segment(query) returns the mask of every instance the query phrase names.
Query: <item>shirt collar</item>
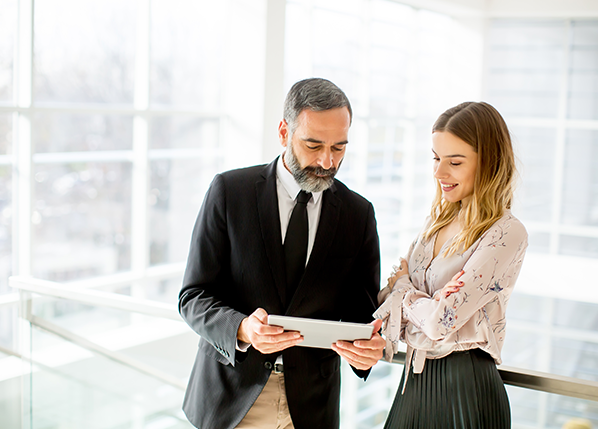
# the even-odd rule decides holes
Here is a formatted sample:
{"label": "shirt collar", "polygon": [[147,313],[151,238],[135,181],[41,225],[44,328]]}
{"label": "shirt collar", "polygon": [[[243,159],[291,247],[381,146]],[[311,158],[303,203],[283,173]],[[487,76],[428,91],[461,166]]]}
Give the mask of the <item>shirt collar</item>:
{"label": "shirt collar", "polygon": [[[277,176],[287,193],[290,199],[294,201],[301,190],[300,186],[298,185],[293,176],[286,168],[283,162],[284,152],[278,159],[276,172]],[[322,195],[323,192],[312,192],[313,201],[317,204]]]}

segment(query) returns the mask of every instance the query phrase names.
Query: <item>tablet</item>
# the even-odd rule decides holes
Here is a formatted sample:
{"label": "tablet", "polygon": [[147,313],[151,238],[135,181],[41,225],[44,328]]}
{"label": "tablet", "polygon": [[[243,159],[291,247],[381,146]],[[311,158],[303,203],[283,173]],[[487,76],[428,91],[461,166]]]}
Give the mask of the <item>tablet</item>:
{"label": "tablet", "polygon": [[297,346],[331,349],[331,345],[339,340],[352,341],[360,339],[370,340],[373,332],[373,325],[347,322],[342,322],[286,316],[268,315],[268,324],[282,327],[287,331],[299,331],[304,338]]}

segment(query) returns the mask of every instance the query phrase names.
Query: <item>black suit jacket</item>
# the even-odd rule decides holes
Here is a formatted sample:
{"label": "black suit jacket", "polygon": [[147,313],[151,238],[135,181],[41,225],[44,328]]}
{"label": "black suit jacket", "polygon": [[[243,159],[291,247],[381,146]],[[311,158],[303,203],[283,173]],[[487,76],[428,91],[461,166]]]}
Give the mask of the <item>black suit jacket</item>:
{"label": "black suit jacket", "polygon": [[[285,268],[276,185],[276,160],[271,164],[230,171],[216,176],[207,193],[194,228],[186,270],[179,298],[179,310],[186,322],[201,336],[199,348],[188,386],[183,408],[190,421],[199,429],[216,429],[233,428],[240,422],[257,398],[272,372],[268,364],[275,361],[277,355],[264,355],[252,348],[245,352],[236,351],[236,334],[241,321],[259,307],[272,314],[369,323],[375,309],[380,277],[379,244],[372,204],[336,180],[331,188],[324,192],[319,223],[314,245],[303,277],[293,297],[285,297],[286,283]],[[296,429],[335,428],[339,427],[340,357],[332,350],[301,347],[294,347],[283,351],[286,389],[291,417]],[[369,371],[354,371],[365,379]]]}

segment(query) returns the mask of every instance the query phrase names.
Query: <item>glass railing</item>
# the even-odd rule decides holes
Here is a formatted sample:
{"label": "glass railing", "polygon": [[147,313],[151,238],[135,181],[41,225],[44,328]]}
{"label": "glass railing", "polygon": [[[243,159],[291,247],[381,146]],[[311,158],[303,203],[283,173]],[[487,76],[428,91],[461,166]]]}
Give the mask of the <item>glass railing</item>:
{"label": "glass railing", "polygon": [[[11,359],[21,362],[20,369],[0,381],[0,427],[20,429],[75,429],[94,427],[110,429],[139,428],[159,429],[191,428],[181,411],[184,390],[196,351],[197,337],[181,320],[176,308],[176,296],[180,281],[180,272],[166,272],[142,276],[126,275],[95,279],[86,284],[60,284],[29,278],[11,278],[11,285],[20,292],[20,348]],[[499,370],[507,386],[513,415],[513,428],[560,428],[569,419],[582,416],[598,423],[598,382],[527,370],[500,366]],[[341,429],[371,429],[382,428],[398,386],[403,368],[404,353],[398,353],[393,364],[381,362],[375,366],[366,382],[356,377],[344,362],[342,368]],[[0,358],[4,363],[12,351],[0,349]],[[20,410],[6,415],[3,411],[16,404]]]}

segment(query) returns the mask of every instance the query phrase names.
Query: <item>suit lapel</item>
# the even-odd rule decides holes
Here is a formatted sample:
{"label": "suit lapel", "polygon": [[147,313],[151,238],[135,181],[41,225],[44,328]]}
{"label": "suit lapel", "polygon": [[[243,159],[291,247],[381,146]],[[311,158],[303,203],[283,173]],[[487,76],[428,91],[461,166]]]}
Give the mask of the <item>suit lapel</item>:
{"label": "suit lapel", "polygon": [[287,314],[293,314],[293,313],[303,298],[310,290],[310,286],[314,284],[325,263],[337,229],[342,202],[336,195],[336,188],[334,184],[330,188],[324,192],[320,217],[318,228],[310,257],[305,272],[287,309]]}
{"label": "suit lapel", "polygon": [[281,233],[276,180],[276,169],[278,158],[267,166],[262,174],[263,178],[256,183],[256,192],[261,234],[264,242],[266,253],[275,283],[278,295],[280,299],[280,308],[284,308],[286,285],[284,253],[282,243],[282,237]]}

